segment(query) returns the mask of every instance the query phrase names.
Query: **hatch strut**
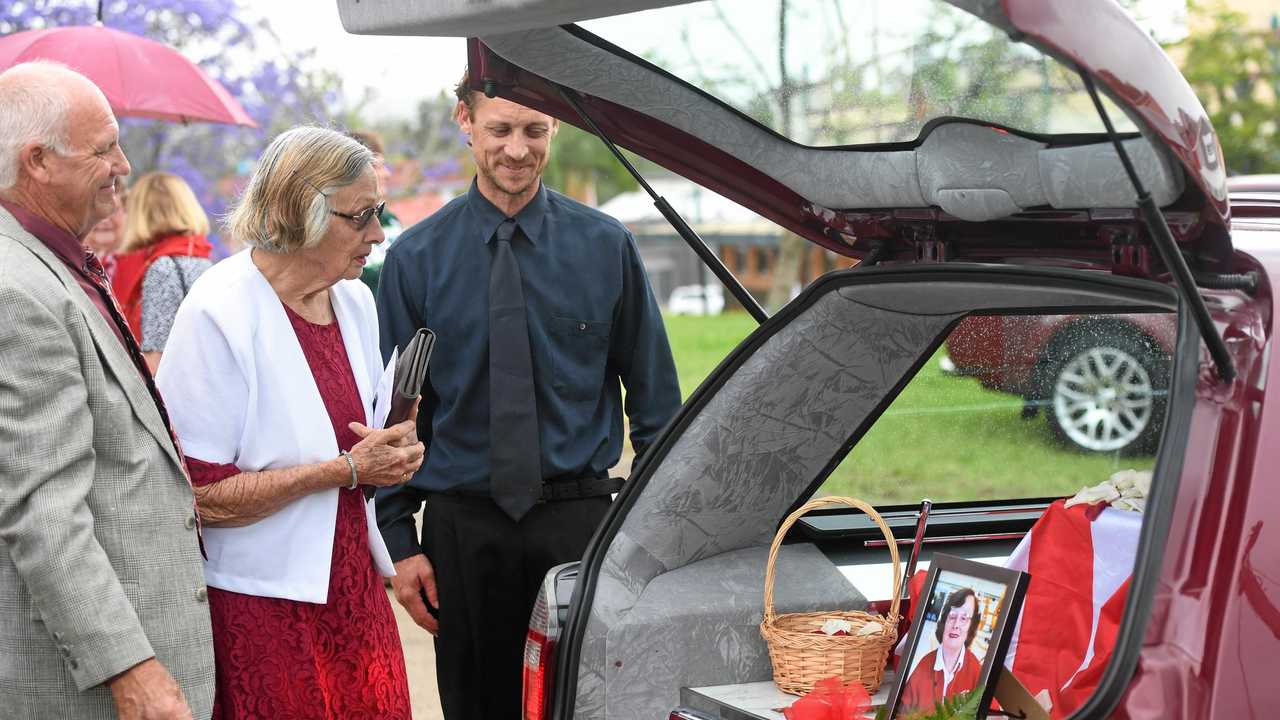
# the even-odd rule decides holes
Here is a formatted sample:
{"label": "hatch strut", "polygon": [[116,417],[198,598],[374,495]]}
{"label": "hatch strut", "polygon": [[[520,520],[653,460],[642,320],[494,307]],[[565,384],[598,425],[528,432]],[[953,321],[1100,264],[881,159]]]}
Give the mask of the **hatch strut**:
{"label": "hatch strut", "polygon": [[1162,214],[1140,179],[1103,105],[1091,76],[1081,67],[1078,71],[1129,178],[1137,193],[1140,215],[1162,260],[1171,273],[1176,287],[1188,302],[1194,319],[1207,346],[1222,381],[1229,384],[1235,379],[1236,372],[1224,341],[1215,328],[1204,299],[1197,290],[1193,276]]}
{"label": "hatch strut", "polygon": [[659,211],[704,263],[756,321],[761,324],[769,317],[767,312],[743,286],[706,243],[685,221],[665,199],[657,194],[615,145],[602,131],[578,101],[577,94],[569,88],[557,86],[562,97],[602,141],[651,198]]}

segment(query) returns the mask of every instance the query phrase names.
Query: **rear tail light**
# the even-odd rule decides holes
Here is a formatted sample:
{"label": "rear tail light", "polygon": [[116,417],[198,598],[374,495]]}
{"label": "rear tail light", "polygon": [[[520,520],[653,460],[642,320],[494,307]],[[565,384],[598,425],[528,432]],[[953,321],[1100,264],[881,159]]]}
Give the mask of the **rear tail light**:
{"label": "rear tail light", "polygon": [[555,646],[560,634],[560,622],[555,591],[556,575],[555,571],[548,573],[537,596],[531,615],[524,652],[523,677],[523,720],[545,720],[550,714],[550,696]]}

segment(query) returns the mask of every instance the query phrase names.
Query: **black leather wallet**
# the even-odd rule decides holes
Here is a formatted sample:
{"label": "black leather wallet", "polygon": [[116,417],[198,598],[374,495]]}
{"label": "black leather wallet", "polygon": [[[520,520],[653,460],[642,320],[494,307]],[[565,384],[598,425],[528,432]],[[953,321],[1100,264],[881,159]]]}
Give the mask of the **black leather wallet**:
{"label": "black leather wallet", "polygon": [[389,427],[409,419],[409,413],[415,400],[419,397],[426,378],[431,355],[435,341],[435,333],[427,328],[420,328],[405,347],[398,359],[393,380],[391,404],[384,426]]}
{"label": "black leather wallet", "polygon": [[[435,333],[427,328],[420,328],[410,340],[398,357],[392,384],[390,407],[383,427],[389,427],[409,419],[409,414],[416,399],[420,396],[422,387],[425,381],[435,340]],[[364,484],[363,491],[366,499],[372,498],[376,491],[376,487]]]}

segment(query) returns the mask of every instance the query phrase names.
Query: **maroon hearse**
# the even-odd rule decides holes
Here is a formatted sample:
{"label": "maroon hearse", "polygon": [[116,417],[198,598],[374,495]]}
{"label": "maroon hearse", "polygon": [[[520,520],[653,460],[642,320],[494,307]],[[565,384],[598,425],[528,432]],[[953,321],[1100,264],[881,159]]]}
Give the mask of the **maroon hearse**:
{"label": "maroon hearse", "polygon": [[[780,520],[814,494],[856,495],[876,505],[900,541],[910,542],[921,497],[935,500],[922,557],[935,550],[999,563],[1051,502],[1130,466],[1152,470],[1122,618],[1107,667],[1082,705],[1053,708],[1055,718],[1268,718],[1280,704],[1280,527],[1280,493],[1266,468],[1280,459],[1268,440],[1280,437],[1279,361],[1272,350],[1275,309],[1270,279],[1280,273],[1280,201],[1263,191],[1228,199],[1226,165],[1203,107],[1159,45],[1112,0],[770,1],[679,5],[678,0],[513,0],[501,3],[386,3],[338,0],[345,28],[357,33],[470,35],[469,69],[474,88],[542,110],[747,206],[781,227],[835,253],[861,259],[858,268],[826,274],[769,318],[664,200],[656,204],[761,325],[701,384],[632,473],[583,560],[550,572],[530,623],[524,718],[770,717],[731,710],[677,709],[690,689],[768,681],[771,667],[759,632],[765,555]],[[938,371],[938,360],[965,323],[989,324],[973,342],[1031,342],[1068,315],[1113,338],[1121,325],[1147,335],[1111,345],[1128,355],[1089,359],[1072,372],[1108,366],[1114,386],[1091,388],[1102,402],[1123,397],[1141,368],[1153,392],[1138,440],[1155,452],[1147,459],[1056,449],[982,391]],[[838,511],[805,517],[779,555],[778,611],[884,605],[894,586],[875,527],[858,513]],[[1019,482],[983,483],[982,472],[1013,467]],[[1039,382],[1020,360],[1021,384]]]}

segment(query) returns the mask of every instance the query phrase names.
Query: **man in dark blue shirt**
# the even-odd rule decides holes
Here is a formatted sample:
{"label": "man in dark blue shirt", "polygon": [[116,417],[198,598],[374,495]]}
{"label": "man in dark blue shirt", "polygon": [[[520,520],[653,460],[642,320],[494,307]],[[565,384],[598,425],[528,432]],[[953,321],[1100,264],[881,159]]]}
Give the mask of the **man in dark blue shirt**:
{"label": "man in dark blue shirt", "polygon": [[[438,336],[419,420],[419,434],[429,447],[426,462],[406,485],[378,494],[378,521],[398,571],[393,581],[397,598],[419,625],[436,635],[437,678],[446,719],[520,717],[522,655],[525,632],[538,587],[550,566],[579,559],[617,488],[607,472],[620,458],[623,439],[623,383],[632,444],[639,456],[679,408],[679,389],[665,330],[632,236],[618,221],[546,188],[540,181],[558,121],[534,110],[468,90],[465,78],[458,88],[457,118],[472,147],[478,173],[469,191],[400,236],[384,262],[378,300],[383,355],[406,343],[419,327],[430,327]],[[426,501],[421,542],[411,517]],[[503,316],[499,306],[517,309]]]}

